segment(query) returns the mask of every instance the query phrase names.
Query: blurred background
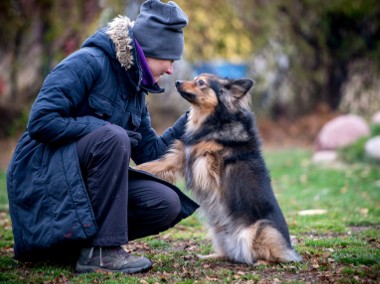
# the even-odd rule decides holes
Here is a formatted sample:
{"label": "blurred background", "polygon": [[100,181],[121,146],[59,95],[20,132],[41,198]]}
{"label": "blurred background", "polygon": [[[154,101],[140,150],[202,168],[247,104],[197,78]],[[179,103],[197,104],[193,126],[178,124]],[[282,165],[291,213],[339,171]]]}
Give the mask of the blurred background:
{"label": "blurred background", "polygon": [[[189,17],[189,25],[185,30],[185,51],[183,60],[175,63],[175,72],[173,76],[165,76],[160,84],[167,90],[165,94],[147,96],[154,128],[160,133],[190,106],[175,92],[174,83],[176,79],[190,79],[202,72],[214,73],[224,77],[251,77],[256,82],[252,96],[252,109],[257,117],[257,122],[266,145],[282,146],[295,143],[306,147],[312,145],[318,131],[326,121],[339,114],[353,113],[368,118],[380,109],[380,0],[331,0],[327,1],[305,0],[176,0]],[[12,148],[26,125],[30,108],[46,75],[60,60],[80,47],[81,43],[99,28],[104,26],[117,15],[125,15],[134,20],[143,1],[137,0],[1,0],[0,6],[0,167],[4,168]]]}

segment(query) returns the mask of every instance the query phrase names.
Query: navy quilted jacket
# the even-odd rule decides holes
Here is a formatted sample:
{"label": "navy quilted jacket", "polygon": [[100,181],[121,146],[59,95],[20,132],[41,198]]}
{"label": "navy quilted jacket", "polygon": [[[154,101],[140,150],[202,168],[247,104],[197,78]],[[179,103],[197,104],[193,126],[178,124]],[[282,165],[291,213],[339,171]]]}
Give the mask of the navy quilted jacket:
{"label": "navy quilted jacket", "polygon": [[[141,86],[141,73],[128,18],[121,18],[117,24],[100,30],[87,40],[80,49],[59,63],[47,77],[32,107],[27,130],[22,136],[16,148],[7,172],[7,189],[15,243],[14,247],[16,258],[22,260],[39,258],[61,248],[65,249],[96,234],[97,229],[92,210],[81,174],[75,143],[79,138],[108,123],[114,123],[124,128],[141,133],[142,139],[138,146],[133,149],[132,158],[137,164],[157,158],[164,153],[173,140],[182,136],[186,117],[181,117],[172,128],[167,129],[160,137],[152,128],[145,101],[146,92],[162,92],[158,85],[152,86],[149,90]],[[182,218],[189,216],[198,206],[184,195],[176,187],[169,185],[179,193],[182,203]],[[126,36],[121,39],[114,35],[122,30]],[[155,179],[152,175],[145,178]],[[119,48],[124,45],[124,50]]]}

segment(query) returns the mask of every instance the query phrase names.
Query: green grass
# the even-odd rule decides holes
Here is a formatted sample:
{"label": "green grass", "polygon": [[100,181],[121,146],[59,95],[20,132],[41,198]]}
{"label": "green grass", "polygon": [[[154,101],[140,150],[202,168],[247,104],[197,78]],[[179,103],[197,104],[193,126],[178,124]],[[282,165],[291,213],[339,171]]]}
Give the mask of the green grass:
{"label": "green grass", "polygon": [[6,176],[4,172],[0,171],[0,211],[7,211],[8,207],[8,200],[6,192]]}
{"label": "green grass", "polygon": [[[315,165],[310,162],[312,153],[305,149],[265,150],[265,157],[271,172],[273,187],[281,207],[287,220],[291,234],[295,237],[295,248],[304,258],[303,263],[249,266],[218,260],[199,260],[196,254],[207,254],[213,251],[205,229],[197,214],[183,221],[175,227],[157,236],[153,236],[129,243],[128,250],[136,254],[144,254],[153,260],[154,266],[150,272],[133,276],[95,273],[80,275],[75,274],[73,265],[59,266],[48,263],[20,263],[14,260],[12,248],[13,240],[7,202],[5,183],[5,173],[0,173],[0,283],[147,283],[208,283],[217,282],[228,283],[243,282],[247,283],[279,281],[283,283],[329,282],[336,283],[380,283],[380,170],[378,165],[365,163],[341,164],[326,166]],[[323,209],[325,213],[318,215],[299,215],[303,210]]]}

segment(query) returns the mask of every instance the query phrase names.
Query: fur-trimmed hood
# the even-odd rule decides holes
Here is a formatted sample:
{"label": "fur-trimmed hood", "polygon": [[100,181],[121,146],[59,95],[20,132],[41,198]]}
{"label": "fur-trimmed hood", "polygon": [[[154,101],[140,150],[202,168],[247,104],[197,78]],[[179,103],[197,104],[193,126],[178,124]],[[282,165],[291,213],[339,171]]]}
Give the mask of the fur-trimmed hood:
{"label": "fur-trimmed hood", "polygon": [[127,70],[133,65],[135,60],[133,50],[134,47],[133,38],[130,33],[133,26],[134,22],[127,17],[123,16],[119,16],[112,20],[106,27],[101,29],[83,43],[82,47],[86,47],[95,46],[100,48],[106,52],[110,56],[117,59],[123,67]]}
{"label": "fur-trimmed hood", "polygon": [[85,41],[81,47],[95,47],[103,50],[104,54],[111,59],[117,60],[120,64],[122,68],[128,72],[130,78],[130,82],[138,92],[141,88],[142,89],[150,93],[161,93],[165,91],[156,82],[151,86],[142,85],[143,75],[142,69],[140,65],[141,61],[140,55],[137,49],[132,29],[134,24],[128,17],[120,16],[114,19],[105,27],[99,30]]}

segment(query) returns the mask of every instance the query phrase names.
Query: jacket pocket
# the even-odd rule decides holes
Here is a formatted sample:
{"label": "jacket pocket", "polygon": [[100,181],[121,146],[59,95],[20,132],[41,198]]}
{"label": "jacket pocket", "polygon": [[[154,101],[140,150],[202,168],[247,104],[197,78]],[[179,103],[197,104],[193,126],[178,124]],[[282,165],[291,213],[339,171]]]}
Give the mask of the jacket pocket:
{"label": "jacket pocket", "polygon": [[136,130],[140,127],[141,121],[141,116],[135,113],[131,112],[130,114],[130,118],[131,126],[132,130]]}
{"label": "jacket pocket", "polygon": [[99,94],[93,94],[89,96],[89,104],[92,109],[97,116],[103,118],[111,117],[113,108],[112,104],[103,96]]}

